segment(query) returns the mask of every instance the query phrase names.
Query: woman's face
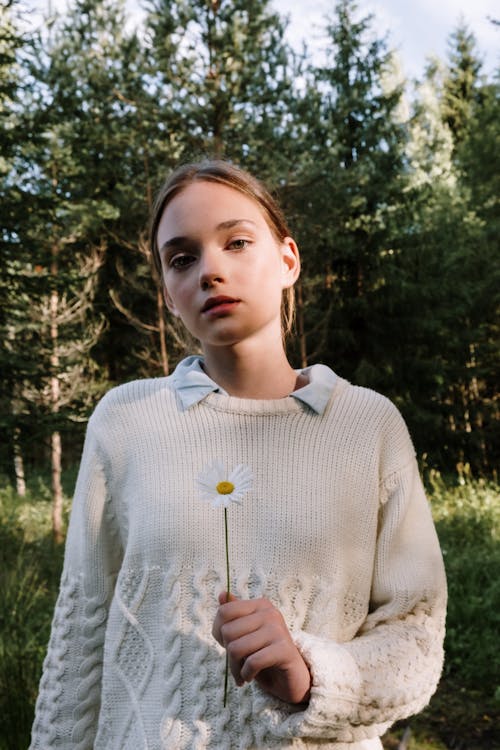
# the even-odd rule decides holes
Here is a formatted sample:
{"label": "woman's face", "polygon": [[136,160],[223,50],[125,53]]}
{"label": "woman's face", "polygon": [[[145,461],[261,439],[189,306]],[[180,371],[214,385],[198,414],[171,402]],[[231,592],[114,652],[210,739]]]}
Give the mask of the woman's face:
{"label": "woman's face", "polygon": [[180,317],[190,332],[205,345],[233,345],[245,339],[269,333],[281,333],[280,317],[282,290],[293,285],[299,273],[298,251],[293,240],[287,237],[281,242],[276,240],[258,203],[237,190],[214,182],[198,181],[191,183],[169,202],[160,220],[157,237],[166,303],[171,312]]}

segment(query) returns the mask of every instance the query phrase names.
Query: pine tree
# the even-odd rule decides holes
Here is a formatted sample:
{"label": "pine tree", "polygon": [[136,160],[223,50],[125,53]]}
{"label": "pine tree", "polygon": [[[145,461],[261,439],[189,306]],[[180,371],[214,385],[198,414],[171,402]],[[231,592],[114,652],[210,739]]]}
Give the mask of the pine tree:
{"label": "pine tree", "polygon": [[[462,156],[475,118],[472,113],[461,143],[457,148],[449,125],[442,120],[440,103],[446,74],[437,60],[428,65],[424,81],[419,85],[409,130],[410,139],[407,148],[409,177],[403,209],[399,214],[401,232],[392,254],[392,269],[387,287],[387,298],[391,313],[382,343],[384,349],[391,352],[391,341],[398,342],[397,356],[391,358],[391,370],[398,389],[392,395],[410,422],[418,451],[425,452],[428,464],[452,470],[467,463],[477,472],[488,471],[492,465],[491,442],[487,436],[487,425],[491,423],[491,388],[487,373],[492,371],[491,327],[488,337],[484,334],[493,319],[498,300],[495,296],[494,266],[489,269],[484,244],[484,227],[477,204],[464,180],[465,171]],[[405,333],[405,339],[397,336],[401,327]],[[483,110],[476,104],[475,113]]]}
{"label": "pine tree", "polygon": [[141,106],[144,95],[141,70],[142,58],[137,35],[125,33],[126,19],[122,0],[77,0],[70,9],[54,47],[48,81],[60,118],[67,119],[69,127],[65,136],[68,149],[73,153],[79,176],[74,188],[83,199],[82,210],[89,224],[85,234],[95,245],[105,248],[96,291],[96,304],[107,319],[107,327],[94,353],[101,366],[111,380],[120,381],[138,366],[130,354],[138,337],[137,332],[111,302],[110,293],[117,299],[126,298],[128,307],[139,306],[153,328],[155,313],[152,282],[137,294],[133,284],[124,283],[123,277],[133,279],[139,276],[149,279],[149,273],[138,250],[140,232],[146,221],[149,189],[147,173],[148,155],[144,145],[148,143],[147,121],[143,120]]}
{"label": "pine tree", "polygon": [[0,266],[0,303],[1,371],[0,385],[1,421],[2,432],[6,439],[2,443],[1,461],[2,469],[10,474],[13,465],[17,492],[22,495],[25,491],[23,429],[23,420],[25,413],[22,395],[24,377],[30,376],[32,367],[27,356],[33,342],[30,329],[25,324],[29,310],[30,300],[26,282],[27,258],[19,239],[19,228],[25,217],[25,208],[15,170],[20,161],[20,152],[25,144],[27,135],[21,127],[21,88],[23,84],[23,64],[26,60],[28,39],[20,32],[17,3],[4,0],[0,4],[0,112],[2,127],[0,134],[0,200],[2,207],[2,229],[0,235],[0,243],[2,262]]}
{"label": "pine tree", "polygon": [[[451,422],[453,437],[463,462],[469,462],[476,471],[489,471],[497,456],[492,448],[496,443],[496,387],[490,375],[498,369],[498,288],[498,264],[492,261],[498,254],[498,166],[496,158],[499,136],[498,119],[499,81],[488,83],[481,73],[482,66],[474,36],[462,20],[450,39],[448,74],[444,81],[442,100],[443,116],[451,128],[454,138],[454,161],[460,176],[459,192],[462,205],[462,216],[456,219],[462,228],[463,256],[459,285],[467,289],[466,295],[470,302],[456,318],[461,321],[463,333],[462,345],[455,355],[456,372],[450,400],[453,405]],[[467,230],[469,217],[474,217],[474,231],[471,237]]]}
{"label": "pine tree", "polygon": [[304,271],[303,283],[307,318],[309,357],[328,362],[359,382],[370,381],[380,359],[376,344],[375,328],[382,325],[372,314],[372,299],[380,293],[385,271],[384,249],[390,246],[393,216],[402,191],[405,130],[397,114],[401,99],[402,86],[398,84],[388,90],[387,77],[392,68],[392,59],[383,40],[374,36],[370,16],[359,18],[356,2],[344,0],[337,5],[335,18],[328,25],[327,64],[313,71],[313,84],[308,87],[309,116],[306,114],[310,148],[303,175],[297,179],[304,186],[295,190],[296,216],[301,216],[300,229]]}
{"label": "pine tree", "polygon": [[488,471],[498,464],[499,429],[498,410],[498,388],[496,375],[500,366],[499,338],[500,282],[500,155],[500,69],[494,79],[482,86],[480,94],[480,105],[476,106],[465,136],[457,150],[457,160],[469,202],[478,218],[480,229],[469,251],[475,262],[473,302],[468,318],[468,324],[472,333],[469,349],[467,373],[464,379],[471,422],[477,428],[469,433],[469,442],[473,441],[471,454],[475,457],[475,466],[484,471]]}
{"label": "pine tree", "polygon": [[441,103],[443,82],[445,71],[443,64],[436,58],[428,64],[423,81],[417,84],[411,120],[409,126],[409,138],[406,150],[410,175],[410,185],[415,188],[439,184],[442,188],[447,185],[450,189],[456,184],[457,178],[456,169],[453,161],[454,149],[454,137],[449,125],[442,118],[442,107]]}
{"label": "pine tree", "polygon": [[[90,353],[102,327],[102,316],[94,314],[95,276],[105,248],[99,230],[103,222],[114,216],[114,207],[100,195],[102,187],[98,153],[94,152],[94,170],[87,170],[81,155],[87,153],[92,112],[78,85],[80,70],[76,60],[68,53],[67,38],[78,30],[67,26],[60,29],[56,24],[37,49],[38,57],[32,63],[29,79],[33,81],[27,98],[25,93],[24,128],[37,136],[28,140],[18,168],[25,167],[29,173],[18,177],[23,185],[24,221],[19,227],[19,244],[29,249],[31,288],[28,327],[36,332],[38,342],[36,352],[37,378],[28,380],[24,385],[23,398],[32,421],[37,427],[35,439],[48,441],[52,475],[54,539],[58,542],[62,540],[62,430],[85,419],[92,404],[104,385]],[[82,23],[85,22],[85,4],[81,4]],[[78,127],[86,119],[86,129]]]}
{"label": "pine tree", "polygon": [[480,74],[482,64],[477,54],[476,48],[477,44],[474,34],[470,31],[462,19],[449,39],[449,53],[448,74],[444,80],[442,104],[442,116],[452,133],[456,144],[463,139],[479,96]]}
{"label": "pine tree", "polygon": [[276,174],[285,163],[288,149],[273,148],[287,141],[287,106],[293,96],[293,54],[284,39],[285,25],[277,14],[272,11],[268,0],[236,0],[186,0],[182,2],[155,0],[145,24],[151,35],[151,54],[155,68],[152,72],[152,82],[156,88],[159,105],[159,122],[167,122],[168,134],[180,160],[207,155],[228,157],[264,174]]}
{"label": "pine tree", "polygon": [[[176,1],[154,0],[145,21],[148,90],[155,105],[147,109],[153,132],[155,119],[157,124],[153,138],[155,157],[151,160],[157,170],[151,169],[152,183],[159,186],[170,170],[181,162],[206,157],[222,157],[233,160],[257,174],[276,190],[280,190],[293,172],[293,160],[297,150],[297,134],[293,127],[293,111],[296,105],[295,77],[298,73],[300,61],[285,42],[285,24],[271,8],[269,0],[231,2],[199,0]],[[177,356],[185,354],[183,335],[169,322],[170,336],[178,341]]]}

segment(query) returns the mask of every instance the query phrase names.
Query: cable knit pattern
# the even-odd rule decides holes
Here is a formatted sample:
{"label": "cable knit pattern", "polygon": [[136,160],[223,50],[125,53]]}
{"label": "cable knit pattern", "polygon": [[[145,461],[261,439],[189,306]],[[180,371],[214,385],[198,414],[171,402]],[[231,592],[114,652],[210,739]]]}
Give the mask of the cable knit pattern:
{"label": "cable knit pattern", "polygon": [[[240,399],[214,393],[184,409],[171,378],[137,381],[113,390],[101,401],[90,420],[74,499],[61,586],[39,693],[31,750],[226,750],[299,749],[374,750],[381,747],[377,738],[393,722],[423,708],[436,688],[442,665],[446,588],[440,551],[406,427],[395,407],[385,398],[337,378],[328,405],[321,415],[294,397],[267,401]],[[311,672],[314,683],[308,705],[290,706],[264,693],[255,683],[237,688],[231,680],[227,708],[223,708],[224,652],[210,634],[219,592],[225,588],[223,514],[200,499],[195,477],[217,458],[230,468],[244,462],[255,476],[252,490],[229,511],[232,588],[241,597],[267,596],[281,611]]]}

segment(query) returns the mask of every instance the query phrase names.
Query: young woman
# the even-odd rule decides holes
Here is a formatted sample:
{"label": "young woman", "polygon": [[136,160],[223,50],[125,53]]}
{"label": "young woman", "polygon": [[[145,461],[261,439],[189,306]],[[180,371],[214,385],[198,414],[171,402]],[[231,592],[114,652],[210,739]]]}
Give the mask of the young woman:
{"label": "young woman", "polygon": [[[199,341],[204,355],[185,358],[170,377],[132,382],[112,390],[99,404],[90,420],[72,511],[62,581],[37,706],[31,747],[115,750],[318,748],[373,750],[382,747],[379,737],[393,722],[421,710],[435,690],[442,669],[446,587],[441,554],[406,427],[396,408],[385,397],[350,384],[321,363],[297,372],[287,360],[282,338],[293,311],[292,287],[299,274],[299,253],[279,208],[258,180],[228,163],[216,161],[182,166],[160,190],[151,221],[151,244],[168,307]],[[213,508],[207,499],[226,509],[232,594],[228,594],[222,508]],[[232,678],[225,689],[225,651]]]}

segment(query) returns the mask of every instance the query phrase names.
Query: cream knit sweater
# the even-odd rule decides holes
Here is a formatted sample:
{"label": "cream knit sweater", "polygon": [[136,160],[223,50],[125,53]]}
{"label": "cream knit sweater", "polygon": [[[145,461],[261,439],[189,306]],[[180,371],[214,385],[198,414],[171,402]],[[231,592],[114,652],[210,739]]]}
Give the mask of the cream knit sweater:
{"label": "cream knit sweater", "polygon": [[[441,554],[405,424],[394,406],[386,398],[338,378],[326,410],[320,415],[296,399],[245,400],[214,393],[188,409],[183,409],[171,378],[137,381],[114,389],[100,402],[90,421],[73,506],[60,593],[40,688],[31,749],[138,750],[305,748],[359,749],[373,746],[363,740],[381,735],[394,721],[420,710],[434,691],[442,668],[446,588]],[[309,705],[291,706],[265,694],[253,683],[237,689],[232,680],[227,708],[223,708],[224,652],[210,635],[219,592],[225,589],[223,513],[199,498],[197,474],[218,458],[230,469],[243,462],[254,472],[253,487],[241,504],[229,508],[232,587],[240,597],[267,596],[281,611],[312,674],[313,684]]]}

